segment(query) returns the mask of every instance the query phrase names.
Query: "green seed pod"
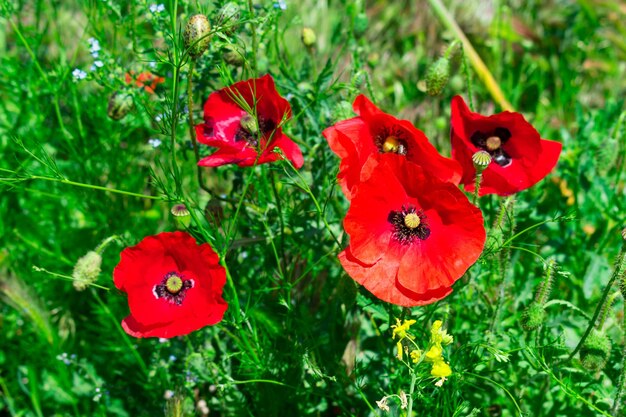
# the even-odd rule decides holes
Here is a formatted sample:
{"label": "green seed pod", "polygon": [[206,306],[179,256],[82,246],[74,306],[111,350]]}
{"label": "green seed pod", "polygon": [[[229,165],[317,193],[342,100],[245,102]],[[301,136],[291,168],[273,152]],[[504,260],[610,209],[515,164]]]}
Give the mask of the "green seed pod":
{"label": "green seed pod", "polygon": [[546,318],[546,312],[544,306],[538,303],[533,301],[526,309],[522,315],[521,322],[523,328],[527,331],[532,331],[540,327],[545,322]]}
{"label": "green seed pod", "polygon": [[246,114],[246,115],[242,117],[240,121],[240,125],[245,131],[249,133],[254,134],[258,133],[258,126],[257,121],[255,117],[249,114]]}
{"label": "green seed pod", "polygon": [[134,109],[134,103],[132,95],[121,91],[117,91],[111,95],[108,102],[107,115],[112,119],[117,121],[122,119],[130,112]]}
{"label": "green seed pod", "polygon": [[89,251],[88,253],[79,259],[75,265],[72,276],[74,280],[73,285],[77,291],[84,291],[88,286],[96,281],[101,271],[102,258],[100,254],[94,251]]}
{"label": "green seed pod", "polygon": [[472,160],[475,168],[478,173],[482,173],[487,167],[491,163],[492,159],[489,153],[481,150],[477,152],[472,156]]}
{"label": "green seed pod", "polygon": [[310,48],[314,47],[315,46],[316,40],[316,35],[314,31],[310,28],[306,27],[302,29],[301,36],[302,43],[303,43],[305,47]]}
{"label": "green seed pod", "polygon": [[426,76],[426,90],[429,95],[434,96],[440,94],[447,84],[450,76],[450,61],[445,57],[440,57],[429,69]]}
{"label": "green seed pod", "polygon": [[582,365],[587,369],[594,371],[603,369],[610,355],[611,349],[611,341],[603,332],[593,329],[585,341],[580,350],[580,356]]}
{"label": "green seed pod", "polygon": [[244,61],[244,53],[241,49],[234,45],[228,43],[223,49],[222,56],[225,62],[236,67],[238,67],[242,65]]}
{"label": "green seed pod", "polygon": [[223,7],[219,9],[216,18],[217,25],[221,28],[222,33],[229,35],[235,32],[238,21],[240,17],[240,9],[236,2],[227,2]]}
{"label": "green seed pod", "polygon": [[191,221],[191,217],[190,213],[185,204],[176,204],[171,208],[170,212],[174,217],[177,225],[179,229],[185,229],[189,226]]}
{"label": "green seed pod", "polygon": [[190,18],[185,28],[184,35],[184,44],[186,49],[188,49],[189,55],[194,59],[196,59],[202,55],[208,48],[210,41],[209,35],[211,27],[207,17],[201,14],[197,14]]}

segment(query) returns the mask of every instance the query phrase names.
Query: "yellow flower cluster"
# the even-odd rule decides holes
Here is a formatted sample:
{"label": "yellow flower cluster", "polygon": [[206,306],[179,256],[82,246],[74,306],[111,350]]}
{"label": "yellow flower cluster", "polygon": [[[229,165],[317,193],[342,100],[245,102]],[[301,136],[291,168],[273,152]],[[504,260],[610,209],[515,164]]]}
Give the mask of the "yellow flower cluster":
{"label": "yellow flower cluster", "polygon": [[414,320],[404,320],[401,324],[401,321],[396,318],[396,324],[391,326],[393,330],[392,335],[392,339],[396,340],[396,336],[398,337],[397,346],[397,358],[402,361],[403,357],[403,351],[402,340],[407,339],[413,341],[415,337],[407,333],[410,328],[416,321]]}
{"label": "yellow flower cluster", "polygon": [[[402,320],[396,319],[396,324],[391,326],[393,340],[397,340],[397,358],[402,361],[405,352],[409,354],[411,360],[414,364],[418,364],[423,361],[428,362],[432,364],[431,375],[439,379],[435,385],[441,386],[452,373],[452,369],[444,359],[442,346],[448,345],[453,342],[453,336],[449,335],[445,329],[441,329],[443,324],[441,320],[437,320],[432,324],[430,332],[431,333],[429,345],[429,349],[425,352],[418,348],[414,341],[415,337],[409,333],[410,328],[417,320]],[[405,340],[411,342],[402,344]],[[404,345],[412,345],[409,353],[409,346]]]}
{"label": "yellow flower cluster", "polygon": [[452,371],[449,365],[444,361],[443,354],[442,344],[445,345],[452,343],[453,337],[446,332],[446,330],[442,329],[442,322],[438,320],[433,323],[431,330],[431,337],[430,342],[431,346],[425,355],[425,360],[432,363],[431,375],[440,379],[435,385],[441,386],[448,376],[452,375]]}

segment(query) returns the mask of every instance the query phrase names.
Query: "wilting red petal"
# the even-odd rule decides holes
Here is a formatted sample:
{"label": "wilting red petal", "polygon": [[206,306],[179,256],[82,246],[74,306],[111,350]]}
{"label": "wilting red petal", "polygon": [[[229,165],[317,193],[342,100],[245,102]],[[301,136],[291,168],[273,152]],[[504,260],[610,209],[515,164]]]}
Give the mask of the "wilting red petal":
{"label": "wilting red petal", "polygon": [[[120,262],[114,270],[114,280],[116,287],[127,294],[131,314],[121,324],[128,334],[137,337],[171,337],[185,334],[220,321],[227,307],[222,297],[222,289],[226,281],[225,269],[219,265],[218,256],[208,244],[197,245],[194,238],[183,232],[173,232],[147,237],[134,247],[127,248],[122,252]],[[166,289],[167,278],[175,275],[183,281],[182,289],[176,292]]]}
{"label": "wilting red petal", "polygon": [[561,151],[561,143],[542,139],[539,134],[524,118],[521,114],[507,111],[490,116],[484,116],[470,111],[466,104],[460,96],[455,96],[451,103],[451,125],[452,157],[463,166],[463,175],[461,182],[467,191],[474,191],[475,172],[472,160],[472,154],[481,150],[488,150],[481,147],[472,142],[472,136],[478,132],[483,133],[487,136],[498,129],[506,129],[510,134],[510,138],[503,142],[500,148],[510,157],[510,163],[506,165],[499,165],[494,159],[484,171],[479,194],[484,195],[488,194],[509,195],[531,187],[542,179],[553,169],[557,162]]}

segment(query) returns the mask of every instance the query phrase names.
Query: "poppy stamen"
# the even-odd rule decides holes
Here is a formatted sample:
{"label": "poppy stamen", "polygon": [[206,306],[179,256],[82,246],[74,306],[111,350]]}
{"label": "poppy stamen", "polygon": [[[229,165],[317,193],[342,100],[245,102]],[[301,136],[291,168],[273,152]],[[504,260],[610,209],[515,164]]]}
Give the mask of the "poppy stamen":
{"label": "poppy stamen", "polygon": [[430,229],[427,223],[427,219],[424,213],[412,206],[406,207],[404,205],[400,211],[391,211],[388,216],[388,221],[394,226],[393,237],[399,242],[403,244],[412,244],[416,239],[425,240],[430,236]]}
{"label": "poppy stamen", "polygon": [[157,299],[164,298],[172,304],[181,305],[186,295],[186,291],[194,286],[194,282],[191,278],[187,280],[183,277],[175,272],[170,272],[164,276],[162,282],[153,288],[153,294]]}
{"label": "poppy stamen", "polygon": [[494,162],[502,167],[506,167],[510,165],[512,161],[512,159],[502,146],[508,142],[512,135],[508,129],[499,127],[490,132],[486,132],[476,131],[470,138],[471,142],[477,147],[489,153],[489,154]]}
{"label": "poppy stamen", "polygon": [[407,147],[407,141],[405,140],[406,134],[400,128],[393,126],[392,128],[384,127],[379,131],[374,134],[374,142],[380,153],[393,153],[401,155],[407,155],[408,148]]}
{"label": "poppy stamen", "polygon": [[391,152],[396,153],[400,144],[399,140],[395,137],[394,136],[390,136],[385,139],[385,140],[382,147],[383,148],[383,152],[387,153]]}

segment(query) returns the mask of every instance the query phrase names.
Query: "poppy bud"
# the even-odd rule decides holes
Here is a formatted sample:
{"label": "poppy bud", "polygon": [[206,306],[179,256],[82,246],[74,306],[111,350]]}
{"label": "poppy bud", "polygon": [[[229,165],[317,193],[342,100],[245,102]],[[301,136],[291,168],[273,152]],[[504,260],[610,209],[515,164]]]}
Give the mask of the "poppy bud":
{"label": "poppy bud", "polygon": [[546,312],[544,306],[538,303],[533,301],[526,309],[522,315],[521,322],[522,327],[527,331],[532,331],[538,328],[545,322],[546,318]]}
{"label": "poppy bud", "polygon": [[429,95],[434,96],[440,94],[447,84],[450,76],[450,63],[448,58],[444,57],[440,57],[428,70],[426,77],[426,90]]}
{"label": "poppy bud", "polygon": [[314,31],[310,28],[306,27],[302,29],[301,36],[302,43],[308,48],[312,48],[315,45],[316,41],[316,35]]}
{"label": "poppy bud", "polygon": [[188,49],[189,55],[194,59],[196,59],[202,55],[208,48],[210,40],[208,35],[209,35],[211,27],[207,17],[201,14],[197,14],[190,18],[185,28],[184,35],[184,44],[186,49]]}
{"label": "poppy bud", "polygon": [[185,204],[176,204],[171,208],[170,212],[174,217],[177,224],[179,228],[186,228],[189,226],[191,218],[190,213]]}
{"label": "poppy bud", "polygon": [[219,9],[216,19],[217,23],[221,28],[222,33],[229,35],[233,33],[236,29],[236,24],[239,19],[240,15],[240,9],[238,5],[234,2],[227,2],[223,7]]}
{"label": "poppy bud", "polygon": [[84,291],[88,286],[96,281],[101,271],[102,256],[95,251],[89,251],[87,254],[80,258],[75,265],[72,276],[74,280],[73,285],[77,291]]}
{"label": "poppy bud", "polygon": [[134,103],[132,95],[121,91],[117,91],[110,96],[108,103],[107,111],[107,115],[112,119],[117,121],[123,119],[134,107]]}
{"label": "poppy bud", "polygon": [[244,61],[244,54],[242,50],[231,44],[229,44],[224,47],[222,54],[222,57],[226,63],[238,67],[242,65]]}
{"label": "poppy bud", "polygon": [[580,356],[582,364],[585,368],[594,371],[603,369],[609,357],[611,349],[611,344],[610,340],[603,332],[593,329],[585,341],[580,350]]}
{"label": "poppy bud", "polygon": [[354,17],[353,26],[353,31],[355,36],[359,38],[366,32],[368,25],[368,19],[366,14],[364,13],[359,13]]}
{"label": "poppy bud", "polygon": [[485,151],[478,151],[472,156],[472,160],[474,167],[478,173],[482,173],[488,166],[491,163],[492,159],[489,153]]}

